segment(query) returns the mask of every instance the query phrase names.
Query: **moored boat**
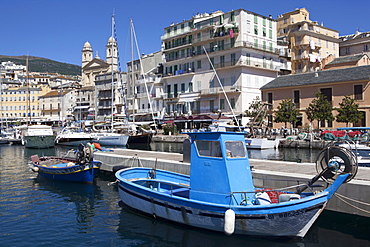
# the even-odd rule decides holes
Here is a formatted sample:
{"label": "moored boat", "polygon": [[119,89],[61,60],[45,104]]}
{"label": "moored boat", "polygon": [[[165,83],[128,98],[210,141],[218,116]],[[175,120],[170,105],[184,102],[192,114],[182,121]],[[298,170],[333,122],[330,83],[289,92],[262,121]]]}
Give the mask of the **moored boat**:
{"label": "moored boat", "polygon": [[[352,153],[346,149],[334,146],[324,150],[317,163],[317,170],[319,174],[306,184],[302,184],[284,189],[275,190],[260,188],[254,186],[243,133],[237,132],[193,132],[189,133],[191,145],[190,176],[163,170],[142,167],[122,169],[116,172],[120,197],[123,203],[130,207],[143,213],[174,222],[229,234],[236,234],[266,236],[303,237],[324,209],[328,201],[342,184],[349,181],[357,172],[357,167]],[[313,185],[321,177],[331,184],[322,192],[304,191]],[[339,156],[346,164],[337,163],[334,156]]]}
{"label": "moored boat", "polygon": [[43,125],[31,125],[27,126],[22,126],[18,128],[22,131],[22,143],[25,147],[30,148],[41,148],[39,149],[55,147],[54,146],[55,136],[54,134],[51,126]]}
{"label": "moored boat", "polygon": [[68,157],[38,157],[38,155],[31,155],[31,167],[32,171],[37,172],[39,176],[41,176],[51,180],[64,181],[77,182],[92,183],[95,176],[99,170],[101,165],[100,161],[93,160],[93,152],[91,146],[91,144],[87,144],[86,147],[82,144],[80,144],[74,158]]}
{"label": "moored boat", "polygon": [[61,130],[61,131],[57,136],[55,140],[55,144],[60,145],[73,146],[77,146],[81,143],[85,145],[89,142],[92,142],[94,138],[92,137],[91,133],[82,131],[81,132],[80,128],[74,127],[66,127]]}

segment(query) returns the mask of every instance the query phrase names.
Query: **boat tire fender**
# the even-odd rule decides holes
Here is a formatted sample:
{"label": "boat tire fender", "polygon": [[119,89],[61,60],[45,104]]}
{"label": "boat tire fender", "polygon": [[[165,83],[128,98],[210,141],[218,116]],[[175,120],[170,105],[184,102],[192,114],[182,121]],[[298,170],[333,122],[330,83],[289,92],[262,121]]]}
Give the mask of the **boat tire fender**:
{"label": "boat tire fender", "polygon": [[92,145],[91,143],[87,143],[84,151],[85,153],[86,160],[87,162],[91,162],[93,159],[93,150],[91,145]]}
{"label": "boat tire fender", "polygon": [[227,209],[224,216],[224,231],[226,235],[230,235],[234,233],[235,227],[235,212],[231,209]]}

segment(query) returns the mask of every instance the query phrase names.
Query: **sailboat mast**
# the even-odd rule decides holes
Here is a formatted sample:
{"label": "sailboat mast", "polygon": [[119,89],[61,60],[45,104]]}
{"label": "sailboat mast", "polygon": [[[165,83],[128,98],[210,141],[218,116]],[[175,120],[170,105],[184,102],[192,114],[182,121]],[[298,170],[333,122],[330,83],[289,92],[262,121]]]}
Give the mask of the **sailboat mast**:
{"label": "sailboat mast", "polygon": [[131,18],[130,21],[130,35],[131,53],[131,82],[133,97],[133,122],[135,122],[135,111],[136,101],[135,86],[134,65],[134,52],[133,31],[134,33],[133,27],[133,23]]}
{"label": "sailboat mast", "polygon": [[112,22],[111,26],[112,30],[111,29],[112,33],[111,53],[111,78],[112,76],[111,85],[111,130],[113,133],[114,118],[113,120],[114,104],[114,13],[112,16]]}
{"label": "sailboat mast", "polygon": [[27,124],[30,124],[31,120],[31,114],[30,110],[31,112],[30,105],[30,96],[29,79],[29,65],[28,56],[27,54],[26,65],[26,75],[27,91]]}

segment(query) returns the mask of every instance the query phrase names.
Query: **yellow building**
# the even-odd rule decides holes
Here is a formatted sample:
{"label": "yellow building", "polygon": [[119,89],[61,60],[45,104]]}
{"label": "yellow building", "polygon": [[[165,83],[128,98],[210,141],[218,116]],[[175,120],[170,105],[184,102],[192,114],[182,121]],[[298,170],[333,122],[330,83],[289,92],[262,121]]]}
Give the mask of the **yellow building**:
{"label": "yellow building", "polygon": [[335,57],[339,57],[339,32],[335,30],[325,27],[316,21],[311,21],[309,18],[309,13],[304,7],[281,15],[277,19],[277,37],[285,37],[288,42],[291,52],[292,74],[311,72],[321,69],[321,60],[331,55]]}
{"label": "yellow building", "polygon": [[3,89],[1,94],[2,98],[1,105],[2,115],[3,119],[6,119],[10,121],[23,121],[38,120],[40,116],[39,98],[51,89],[47,86],[32,86],[28,87],[24,86],[10,86],[10,87]]}

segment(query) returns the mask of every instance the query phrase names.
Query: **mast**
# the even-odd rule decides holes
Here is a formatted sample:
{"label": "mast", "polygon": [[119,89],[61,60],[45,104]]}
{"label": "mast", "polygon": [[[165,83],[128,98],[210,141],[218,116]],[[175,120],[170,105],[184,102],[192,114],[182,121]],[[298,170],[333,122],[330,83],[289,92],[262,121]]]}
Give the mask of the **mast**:
{"label": "mast", "polygon": [[[29,125],[31,121],[31,115],[30,100],[30,96],[29,79],[29,67],[28,56],[27,54],[26,65],[26,75],[27,91],[27,125]],[[28,120],[29,118],[29,122]]]}
{"label": "mast", "polygon": [[133,23],[131,18],[130,21],[130,35],[131,53],[131,79],[133,98],[133,122],[135,122],[135,112],[136,100],[135,87],[134,65],[134,50],[133,33]]}
{"label": "mast", "polygon": [[111,92],[111,132],[113,132],[114,118],[113,120],[114,102],[114,13],[112,16],[112,24],[111,22],[112,34],[111,55]]}

